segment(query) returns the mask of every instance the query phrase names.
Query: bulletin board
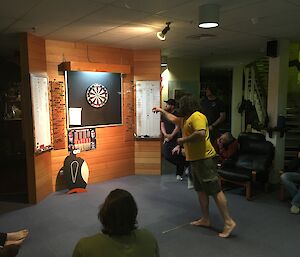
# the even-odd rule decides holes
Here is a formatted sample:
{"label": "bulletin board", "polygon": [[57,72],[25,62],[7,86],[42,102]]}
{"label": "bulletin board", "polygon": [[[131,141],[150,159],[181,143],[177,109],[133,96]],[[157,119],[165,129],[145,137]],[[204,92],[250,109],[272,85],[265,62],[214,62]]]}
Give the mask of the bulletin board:
{"label": "bulletin board", "polygon": [[65,77],[67,92],[67,105],[68,129],[83,128],[87,128],[103,126],[122,125],[122,77],[120,73],[100,72],[67,71],[65,73]]}
{"label": "bulletin board", "polygon": [[160,115],[152,112],[152,108],[155,106],[160,106],[160,81],[137,81],[136,84],[136,131],[137,137],[144,138],[160,138]]}
{"label": "bulletin board", "polygon": [[31,89],[32,107],[34,126],[34,146],[35,153],[42,152],[51,149],[51,138],[50,117],[49,100],[48,77],[37,76],[31,73],[30,79]]}

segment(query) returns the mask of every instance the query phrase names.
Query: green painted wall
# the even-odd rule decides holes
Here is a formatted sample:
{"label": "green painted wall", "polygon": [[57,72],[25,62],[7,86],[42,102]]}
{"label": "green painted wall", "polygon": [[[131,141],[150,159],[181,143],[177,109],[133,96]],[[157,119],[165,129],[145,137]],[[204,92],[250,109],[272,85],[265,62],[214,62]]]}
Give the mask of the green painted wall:
{"label": "green painted wall", "polygon": [[175,98],[175,94],[179,95],[182,93],[188,93],[192,94],[196,96],[200,96],[200,62],[197,60],[191,60],[175,58],[171,58],[173,59],[168,59],[169,80],[168,87],[168,92],[169,98]]}

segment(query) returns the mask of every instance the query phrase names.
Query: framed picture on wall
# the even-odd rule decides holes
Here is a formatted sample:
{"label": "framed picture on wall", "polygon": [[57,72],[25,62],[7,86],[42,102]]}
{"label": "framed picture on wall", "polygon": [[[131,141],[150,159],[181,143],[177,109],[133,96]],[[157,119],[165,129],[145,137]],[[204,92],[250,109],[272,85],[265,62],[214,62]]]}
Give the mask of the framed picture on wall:
{"label": "framed picture on wall", "polygon": [[122,124],[122,77],[120,73],[98,72],[68,71],[65,72],[65,77],[67,92],[67,103],[68,129],[79,128],[120,125]]}

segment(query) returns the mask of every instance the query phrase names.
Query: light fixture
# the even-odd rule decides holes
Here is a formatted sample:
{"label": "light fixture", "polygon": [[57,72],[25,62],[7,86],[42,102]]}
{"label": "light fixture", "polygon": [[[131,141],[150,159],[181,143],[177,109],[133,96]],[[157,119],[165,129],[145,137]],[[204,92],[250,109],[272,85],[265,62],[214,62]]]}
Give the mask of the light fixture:
{"label": "light fixture", "polygon": [[219,5],[215,4],[204,4],[199,7],[199,25],[197,25],[201,28],[214,28],[218,26],[219,26]]}
{"label": "light fixture", "polygon": [[163,41],[167,38],[165,36],[168,31],[170,30],[170,26],[171,22],[166,22],[166,26],[167,25],[161,32],[157,32],[157,37],[162,41]]}

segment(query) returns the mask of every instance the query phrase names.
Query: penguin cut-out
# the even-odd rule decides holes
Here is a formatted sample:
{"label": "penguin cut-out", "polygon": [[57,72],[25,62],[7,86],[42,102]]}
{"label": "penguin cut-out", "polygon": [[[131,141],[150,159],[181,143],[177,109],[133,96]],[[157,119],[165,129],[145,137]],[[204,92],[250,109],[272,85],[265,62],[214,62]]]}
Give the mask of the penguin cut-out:
{"label": "penguin cut-out", "polygon": [[76,153],[79,151],[74,150],[72,151],[71,151],[69,156],[66,157],[64,161],[63,172],[64,178],[68,188],[69,189],[68,194],[72,193],[76,193],[85,192],[88,190],[85,189],[88,183],[89,171],[87,163],[81,158],[80,157],[76,157]]}

